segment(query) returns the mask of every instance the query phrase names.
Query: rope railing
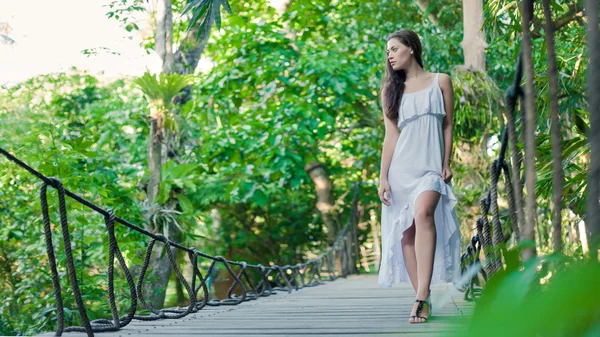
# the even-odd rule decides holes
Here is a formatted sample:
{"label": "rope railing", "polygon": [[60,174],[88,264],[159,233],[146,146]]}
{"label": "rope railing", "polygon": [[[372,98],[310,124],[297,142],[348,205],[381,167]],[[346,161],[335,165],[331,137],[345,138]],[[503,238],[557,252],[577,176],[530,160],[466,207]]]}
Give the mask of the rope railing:
{"label": "rope railing", "polygon": [[[323,284],[323,280],[332,281],[340,277],[345,277],[355,271],[355,237],[356,210],[359,182],[354,183],[353,203],[348,222],[339,233],[333,245],[320,255],[306,262],[283,266],[275,265],[250,264],[244,261],[230,261],[221,256],[213,256],[170,240],[163,235],[150,232],[128,221],[116,216],[112,210],[103,208],[64,188],[62,182],[55,178],[47,177],[0,147],[1,154],[42,181],[40,194],[46,249],[52,276],[57,320],[56,336],[61,336],[63,332],[84,332],[91,337],[96,332],[117,331],[129,324],[133,319],[147,321],[162,319],[177,319],[198,311],[207,306],[233,305],[271,295],[278,291],[291,291]],[[90,321],[84,303],[76,274],[70,238],[66,197],[70,198],[103,216],[109,240],[108,277],[108,291],[111,319],[98,319]],[[181,307],[160,309],[153,308],[144,298],[142,289],[148,269],[154,246],[157,242],[164,244],[167,257],[176,275],[188,294],[189,304],[186,308]],[[68,277],[78,310],[82,326],[64,326],[64,314],[63,291],[61,287],[52,237],[52,233],[47,194],[48,186],[57,190],[59,215]],[[116,222],[149,237],[149,241],[141,269],[136,283],[119,247],[115,232]],[[217,263],[224,265],[233,282],[228,290],[226,299],[208,299],[209,292],[205,275],[211,275]],[[114,278],[115,257],[125,276],[129,290],[131,304],[125,316],[120,317],[115,299]],[[191,283],[184,277],[175,259],[172,249],[178,249],[186,253],[192,268]],[[197,266],[200,258],[210,260],[210,265],[204,275]],[[151,314],[145,315],[137,315],[138,303]],[[261,280],[254,284],[251,275]],[[233,294],[236,287],[242,295]],[[204,292],[202,298],[197,298],[200,291]],[[233,268],[240,268],[236,273]],[[320,275],[323,270],[327,275]]]}
{"label": "rope railing", "polygon": [[[471,301],[477,298],[481,292],[481,288],[476,287],[478,280],[478,274],[486,281],[496,272],[502,268],[502,259],[498,248],[507,241],[501,224],[498,206],[498,185],[500,174],[504,175],[504,183],[508,205],[508,212],[511,229],[516,240],[520,241],[519,223],[524,223],[524,216],[522,204],[522,192],[520,179],[511,178],[509,166],[505,158],[508,145],[510,140],[513,169],[513,174],[519,174],[520,153],[517,149],[517,141],[515,125],[515,112],[518,99],[525,99],[525,92],[521,85],[523,74],[524,52],[521,44],[513,82],[506,91],[505,98],[507,123],[503,130],[500,150],[498,156],[490,166],[490,185],[487,195],[480,200],[481,215],[476,222],[476,233],[471,239],[461,257],[461,271],[464,275],[468,271],[479,269],[479,273],[473,273],[464,289],[465,293],[464,298]],[[533,14],[533,0],[526,0],[523,7],[527,23],[531,21]],[[483,264],[479,258],[482,247],[485,255],[485,260]],[[492,216],[491,231],[488,216],[490,211]]]}

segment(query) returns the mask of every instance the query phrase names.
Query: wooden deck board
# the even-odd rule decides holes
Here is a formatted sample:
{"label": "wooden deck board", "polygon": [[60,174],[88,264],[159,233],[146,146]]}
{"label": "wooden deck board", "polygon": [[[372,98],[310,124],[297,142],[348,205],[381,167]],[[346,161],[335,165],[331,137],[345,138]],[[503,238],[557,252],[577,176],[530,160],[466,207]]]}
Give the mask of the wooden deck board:
{"label": "wooden deck board", "polygon": [[[464,301],[463,295],[450,284],[432,286],[433,319],[424,324],[411,324],[407,321],[414,299],[413,288],[408,284],[396,285],[391,288],[378,288],[376,275],[354,275],[344,279],[340,279],[315,287],[304,288],[291,293],[279,292],[276,295],[242,303],[236,306],[206,308],[179,320],[163,320],[147,322],[135,321],[118,332],[95,334],[102,337],[133,336],[236,336],[365,336],[417,336],[421,337],[446,335],[457,331],[468,322],[472,309],[472,304]],[[63,333],[67,337],[84,337],[85,333]],[[53,332],[41,336],[54,336]]]}

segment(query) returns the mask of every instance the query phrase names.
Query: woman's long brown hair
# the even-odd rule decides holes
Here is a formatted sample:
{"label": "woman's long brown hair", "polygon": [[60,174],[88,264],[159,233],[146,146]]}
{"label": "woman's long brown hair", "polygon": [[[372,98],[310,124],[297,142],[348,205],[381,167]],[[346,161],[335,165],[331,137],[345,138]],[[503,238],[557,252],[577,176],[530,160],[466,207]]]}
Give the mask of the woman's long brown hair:
{"label": "woman's long brown hair", "polygon": [[[406,74],[404,70],[395,71],[392,67],[386,55],[386,68],[384,77],[382,81],[381,90],[383,108],[387,117],[393,120],[398,119],[399,107],[405,87]],[[403,29],[393,33],[388,37],[387,42],[394,38],[398,39],[402,43],[413,50],[413,55],[419,65],[423,68],[422,53],[422,46],[418,35],[412,31],[407,29]]]}

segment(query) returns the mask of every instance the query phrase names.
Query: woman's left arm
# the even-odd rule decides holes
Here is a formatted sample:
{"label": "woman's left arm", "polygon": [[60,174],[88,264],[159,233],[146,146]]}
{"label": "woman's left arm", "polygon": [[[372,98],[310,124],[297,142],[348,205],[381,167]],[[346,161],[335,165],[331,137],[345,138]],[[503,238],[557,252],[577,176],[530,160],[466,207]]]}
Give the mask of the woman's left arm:
{"label": "woman's left arm", "polygon": [[439,78],[439,82],[443,95],[444,105],[446,114],[442,124],[444,144],[444,152],[442,172],[442,177],[447,183],[451,181],[452,175],[450,168],[450,160],[452,153],[453,122],[454,102],[454,93],[451,78],[446,74],[440,74]]}

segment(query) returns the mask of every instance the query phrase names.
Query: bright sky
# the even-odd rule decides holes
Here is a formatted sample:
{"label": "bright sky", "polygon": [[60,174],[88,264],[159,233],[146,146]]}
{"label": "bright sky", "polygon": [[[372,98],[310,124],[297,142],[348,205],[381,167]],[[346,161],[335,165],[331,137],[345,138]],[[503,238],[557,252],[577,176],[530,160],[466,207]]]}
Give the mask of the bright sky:
{"label": "bright sky", "polygon": [[[107,18],[108,7],[101,7],[109,4],[112,0],[0,0],[0,23],[7,22],[13,30],[7,35],[17,43],[12,45],[0,44],[0,85],[19,82],[39,74],[66,71],[74,66],[81,70],[85,69],[96,75],[101,72],[111,77],[122,75],[141,75],[147,68],[152,72],[160,71],[160,59],[155,53],[148,55],[140,46],[141,38],[139,32],[128,33],[117,20]],[[81,53],[84,49],[101,48],[105,47],[121,55],[101,52],[97,55],[88,56]]]}

